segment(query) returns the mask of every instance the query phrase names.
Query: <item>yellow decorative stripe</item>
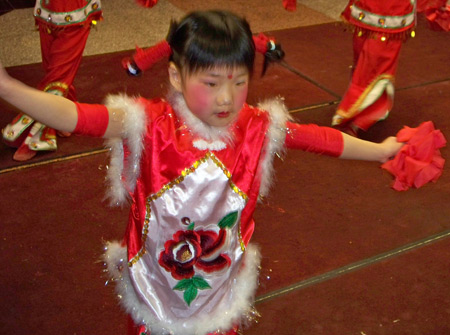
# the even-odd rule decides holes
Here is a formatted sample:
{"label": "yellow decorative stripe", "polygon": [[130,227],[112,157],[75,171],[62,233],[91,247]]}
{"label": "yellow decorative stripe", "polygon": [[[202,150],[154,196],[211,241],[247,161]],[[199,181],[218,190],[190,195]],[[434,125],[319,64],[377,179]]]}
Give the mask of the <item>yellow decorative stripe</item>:
{"label": "yellow decorative stripe", "polygon": [[60,82],[52,82],[50,83],[42,90],[46,92],[52,89],[58,89],[62,90],[63,94],[66,94],[67,90],[68,92],[69,87],[66,83]]}
{"label": "yellow decorative stripe", "polygon": [[[151,209],[150,204],[154,201],[161,197],[164,193],[183,181],[186,176],[196,171],[198,167],[209,159],[211,159],[223,172],[229,180],[229,183],[232,190],[246,201],[248,200],[248,196],[235,185],[231,180],[231,174],[222,162],[211,152],[207,152],[204,157],[194,162],[192,166],[187,168],[182,171],[180,176],[166,184],[157,192],[147,197],[146,204],[146,213],[142,235],[142,247],[138,253],[128,262],[128,266],[131,267],[146,253],[145,244],[149,229],[149,225],[151,214]],[[241,228],[239,224],[238,236],[242,251],[245,251],[245,245],[242,240],[241,233]]]}

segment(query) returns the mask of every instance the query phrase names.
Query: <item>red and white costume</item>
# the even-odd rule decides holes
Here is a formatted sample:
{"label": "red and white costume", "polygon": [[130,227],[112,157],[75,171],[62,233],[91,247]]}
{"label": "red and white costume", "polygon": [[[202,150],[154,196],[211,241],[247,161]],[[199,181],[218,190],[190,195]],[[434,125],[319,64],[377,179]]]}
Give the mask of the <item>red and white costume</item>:
{"label": "red and white costume", "polygon": [[[134,99],[124,96],[109,96],[107,103],[108,107],[126,111],[124,139],[112,139],[108,144],[112,149],[111,163],[108,170],[108,196],[115,205],[131,199],[132,203],[126,235],[123,242],[108,243],[105,258],[110,274],[115,281],[122,306],[138,326],[133,334],[139,334],[146,331],[150,334],[234,334],[234,329],[253,316],[252,304],[257,284],[260,255],[257,247],[249,243],[255,227],[253,216],[258,197],[268,192],[273,174],[272,162],[275,154],[281,154],[286,147],[339,156],[343,149],[342,134],[335,129],[310,125],[300,125],[289,122],[289,114],[280,99],[264,103],[257,108],[245,105],[236,121],[227,129],[218,130],[203,123],[190,113],[181,95],[175,94],[168,101],[160,99]],[[84,108],[82,104],[78,104],[79,110]]]}
{"label": "red and white costume", "polygon": [[[34,16],[40,35],[40,41],[42,57],[42,64],[46,74],[39,84],[37,88],[52,94],[64,96],[74,101],[76,97],[73,81],[78,70],[89,33],[92,21],[102,19],[101,0],[37,0],[34,10]],[[6,143],[16,147],[23,145],[34,151],[45,150],[56,150],[57,146],[56,141],[55,131],[21,113],[3,131],[3,137]]]}

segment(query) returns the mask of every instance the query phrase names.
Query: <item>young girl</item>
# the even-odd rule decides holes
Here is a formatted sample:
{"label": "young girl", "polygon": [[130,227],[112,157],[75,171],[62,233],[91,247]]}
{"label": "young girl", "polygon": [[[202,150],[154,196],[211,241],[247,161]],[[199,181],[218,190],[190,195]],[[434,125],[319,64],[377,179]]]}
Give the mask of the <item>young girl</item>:
{"label": "young girl", "polygon": [[112,153],[108,176],[109,183],[108,194],[112,202],[118,204],[131,200],[131,209],[126,233],[122,242],[108,243],[105,258],[111,277],[115,280],[121,305],[131,317],[130,334],[236,334],[239,327],[254,317],[252,304],[257,284],[260,253],[250,241],[255,225],[252,217],[259,196],[268,193],[273,173],[272,162],[274,155],[283,153],[286,148],[299,149],[349,159],[359,159],[383,162],[396,154],[402,145],[392,137],[379,144],[359,140],[331,128],[290,123],[287,109],[278,98],[255,107],[246,104],[247,90],[254,63],[255,45],[247,22],[231,13],[220,11],[192,12],[179,22],[173,22],[167,40],[171,55],[168,72],[172,90],[167,99],[148,100],[121,95],[108,97],[105,105],[86,105],[37,91],[9,77],[1,67],[0,74],[0,97],[44,122],[58,129],[79,134],[108,138]]}

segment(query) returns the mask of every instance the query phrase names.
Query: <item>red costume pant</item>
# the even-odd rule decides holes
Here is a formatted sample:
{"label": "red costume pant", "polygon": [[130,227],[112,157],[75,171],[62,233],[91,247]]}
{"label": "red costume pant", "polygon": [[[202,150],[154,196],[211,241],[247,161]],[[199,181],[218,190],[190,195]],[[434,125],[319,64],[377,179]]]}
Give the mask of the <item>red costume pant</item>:
{"label": "red costume pant", "polygon": [[[74,79],[79,67],[90,30],[90,24],[62,27],[57,27],[40,22],[38,22],[42,57],[42,64],[46,74],[39,84],[37,88],[51,94],[63,96],[75,101],[76,97],[75,89],[73,85]],[[11,146],[19,148],[14,155],[13,158],[20,161],[27,160],[33,157],[36,151],[51,150],[56,150],[57,146],[56,139],[56,131],[37,122],[31,118],[23,114],[19,114],[10,124],[6,126],[3,132],[4,142]]]}
{"label": "red costume pant", "polygon": [[75,89],[73,86],[73,82],[81,61],[83,52],[89,35],[90,25],[78,26],[71,26],[63,28],[57,28],[49,27],[44,24],[39,23],[40,40],[41,44],[42,62],[45,71],[45,75],[38,86],[38,89],[49,91],[54,90],[58,90],[65,96],[72,100],[76,100]]}
{"label": "red costume pant", "polygon": [[389,38],[385,40],[379,38],[374,38],[369,34],[362,34],[357,30],[353,37],[354,68],[350,84],[339,106],[333,121],[333,125],[352,123],[361,129],[366,130],[376,122],[386,117],[392,107],[394,95],[394,82],[398,61],[400,51],[403,41],[402,39]]}

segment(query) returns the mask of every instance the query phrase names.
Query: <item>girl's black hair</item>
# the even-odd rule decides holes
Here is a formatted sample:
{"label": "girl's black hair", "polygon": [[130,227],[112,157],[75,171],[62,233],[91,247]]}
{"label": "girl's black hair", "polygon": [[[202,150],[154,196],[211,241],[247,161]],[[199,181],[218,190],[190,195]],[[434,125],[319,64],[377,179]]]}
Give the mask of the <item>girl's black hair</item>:
{"label": "girl's black hair", "polygon": [[184,17],[179,23],[172,21],[167,38],[172,50],[172,54],[170,58],[179,68],[190,73],[194,73],[199,70],[207,69],[218,66],[232,67],[239,66],[245,66],[252,75],[255,56],[255,47],[250,28],[246,20],[226,11],[213,10],[211,11],[196,11]]}

